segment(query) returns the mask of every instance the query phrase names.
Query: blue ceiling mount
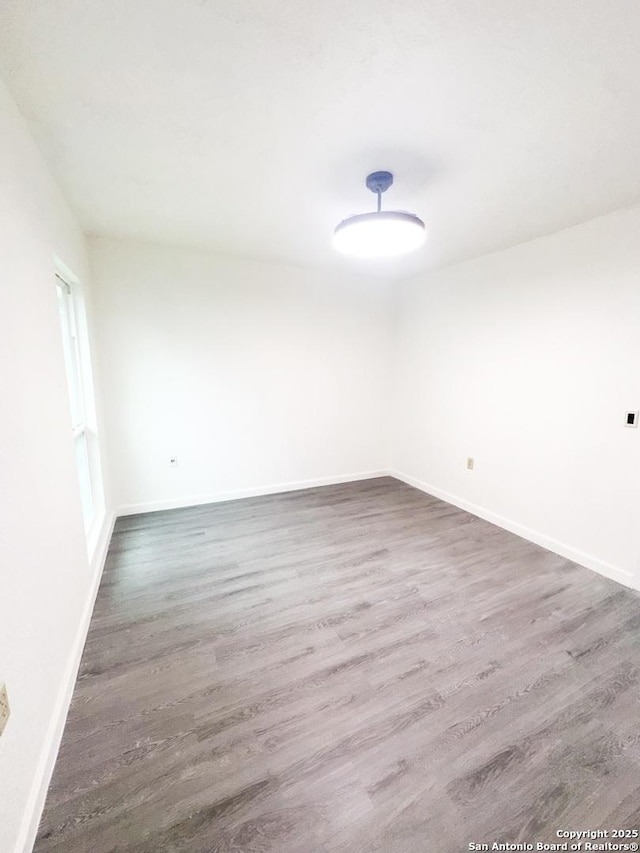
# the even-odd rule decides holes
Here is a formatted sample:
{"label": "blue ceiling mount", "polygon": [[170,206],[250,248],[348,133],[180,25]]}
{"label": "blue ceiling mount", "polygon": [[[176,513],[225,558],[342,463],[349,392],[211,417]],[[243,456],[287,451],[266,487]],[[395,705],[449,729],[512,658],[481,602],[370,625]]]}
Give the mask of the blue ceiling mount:
{"label": "blue ceiling mount", "polygon": [[387,171],[377,171],[368,175],[366,179],[366,185],[373,193],[381,193],[386,191],[393,183],[393,174]]}
{"label": "blue ceiling mount", "polygon": [[366,179],[366,186],[373,192],[377,194],[377,209],[379,213],[381,210],[381,194],[387,190],[393,183],[393,174],[387,171],[376,171],[368,175]]}

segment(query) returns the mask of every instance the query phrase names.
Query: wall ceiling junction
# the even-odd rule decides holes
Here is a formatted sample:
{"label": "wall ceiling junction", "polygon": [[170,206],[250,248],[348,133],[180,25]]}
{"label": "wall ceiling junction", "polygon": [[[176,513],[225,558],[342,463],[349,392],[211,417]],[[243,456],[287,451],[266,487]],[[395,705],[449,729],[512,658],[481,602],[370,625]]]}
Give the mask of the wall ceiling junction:
{"label": "wall ceiling junction", "polygon": [[[217,252],[323,268],[349,268],[395,276],[414,274],[494,251],[635,203],[640,199],[640,78],[636,48],[640,41],[640,6],[628,0],[541,0],[535,4],[524,0],[356,0],[347,4],[333,0],[159,0],[151,5],[141,0],[33,2],[4,0],[0,20],[0,69],[86,233],[206,247]],[[366,173],[382,167],[397,176],[384,206],[416,211],[430,227],[427,248],[407,260],[368,264],[339,258],[331,247],[331,230],[343,217],[372,208],[375,200],[363,186]]]}

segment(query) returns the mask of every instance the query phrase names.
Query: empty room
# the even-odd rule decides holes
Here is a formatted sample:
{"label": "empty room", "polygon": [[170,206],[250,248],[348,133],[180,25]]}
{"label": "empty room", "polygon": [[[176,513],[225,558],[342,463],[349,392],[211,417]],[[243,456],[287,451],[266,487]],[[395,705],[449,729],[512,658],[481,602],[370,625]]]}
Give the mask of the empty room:
{"label": "empty room", "polygon": [[0,255],[2,262],[0,477],[0,853],[459,853],[478,850],[638,851],[640,835],[640,5],[629,0],[453,0],[332,2],[276,0],[5,0],[0,9]]}

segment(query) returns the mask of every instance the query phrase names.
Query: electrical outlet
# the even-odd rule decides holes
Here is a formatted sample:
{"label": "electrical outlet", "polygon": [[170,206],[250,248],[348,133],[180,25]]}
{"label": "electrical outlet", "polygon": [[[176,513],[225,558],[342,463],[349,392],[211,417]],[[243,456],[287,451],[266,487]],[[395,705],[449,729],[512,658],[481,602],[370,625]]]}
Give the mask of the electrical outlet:
{"label": "electrical outlet", "polygon": [[639,421],[639,411],[632,411],[625,414],[625,426],[628,427],[637,428]]}
{"label": "electrical outlet", "polygon": [[469,457],[467,460],[466,468],[469,470],[473,470],[474,468],[474,458]]}
{"label": "electrical outlet", "polygon": [[170,466],[173,467],[177,467],[178,465],[178,457],[176,456],[172,456],[169,461]]}
{"label": "electrical outlet", "polygon": [[3,732],[10,715],[10,710],[7,692],[5,684],[0,684],[0,736]]}

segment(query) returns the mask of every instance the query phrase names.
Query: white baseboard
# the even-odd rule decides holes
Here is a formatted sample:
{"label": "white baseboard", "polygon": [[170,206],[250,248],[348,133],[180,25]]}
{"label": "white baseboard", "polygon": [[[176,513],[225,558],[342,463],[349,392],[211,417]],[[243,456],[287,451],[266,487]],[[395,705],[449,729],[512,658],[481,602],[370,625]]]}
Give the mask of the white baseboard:
{"label": "white baseboard", "polygon": [[458,507],[557,554],[630,588],[639,589],[638,583],[631,572],[613,565],[535,530],[431,485],[407,474],[391,470],[391,476],[426,493]]}
{"label": "white baseboard", "polygon": [[61,684],[51,715],[51,720],[25,810],[21,827],[15,847],[15,853],[32,853],[37,831],[60,745],[83,651],[115,521],[116,514],[112,512],[105,517],[91,562],[92,580]]}
{"label": "white baseboard", "polygon": [[145,502],[120,506],[117,510],[117,517],[124,516],[221,502],[288,492],[312,488],[390,476],[390,472],[386,470],[379,470],[305,480],[236,490],[228,492],[220,492],[203,495],[199,495],[176,499]]}

